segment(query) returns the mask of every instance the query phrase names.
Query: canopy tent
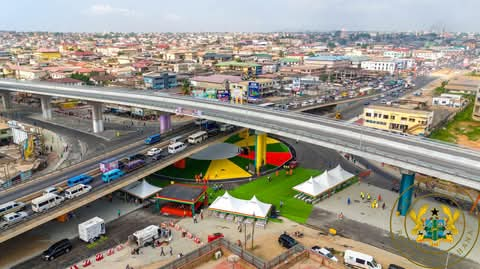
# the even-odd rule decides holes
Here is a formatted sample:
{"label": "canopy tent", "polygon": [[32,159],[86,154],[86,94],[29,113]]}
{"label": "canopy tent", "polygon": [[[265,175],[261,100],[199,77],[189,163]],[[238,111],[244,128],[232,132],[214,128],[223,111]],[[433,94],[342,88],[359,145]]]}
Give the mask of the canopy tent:
{"label": "canopy tent", "polygon": [[163,189],[161,188],[150,184],[144,180],[140,181],[138,181],[131,184],[121,189],[125,192],[131,195],[139,198],[143,200],[153,195]]}
{"label": "canopy tent", "polygon": [[308,180],[300,184],[293,187],[294,190],[301,192],[310,196],[315,197],[319,196],[329,190],[334,188],[350,179],[354,177],[354,175],[344,170],[339,164],[337,167],[329,171],[326,171],[322,174],[314,178],[312,177]]}
{"label": "canopy tent", "polygon": [[265,219],[267,218],[273,204],[264,203],[260,201],[254,196],[249,200],[244,200],[236,198],[232,196],[227,192],[223,196],[217,197],[214,202],[210,205],[209,210],[223,212],[231,214]]}

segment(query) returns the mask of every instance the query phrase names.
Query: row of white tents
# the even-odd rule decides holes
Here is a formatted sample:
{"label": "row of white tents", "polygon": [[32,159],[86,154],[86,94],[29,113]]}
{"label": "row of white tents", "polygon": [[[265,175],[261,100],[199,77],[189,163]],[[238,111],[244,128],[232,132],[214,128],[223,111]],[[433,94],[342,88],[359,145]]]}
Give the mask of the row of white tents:
{"label": "row of white tents", "polygon": [[354,177],[355,175],[350,173],[342,168],[339,164],[338,166],[331,170],[326,171],[320,175],[315,177],[312,177],[308,180],[300,184],[293,187],[293,189],[314,198],[319,196],[331,190],[333,190],[340,186],[345,182]]}
{"label": "row of white tents", "polygon": [[270,211],[272,207],[272,204],[264,203],[260,201],[254,196],[249,200],[245,200],[233,197],[226,191],[223,196],[217,197],[214,202],[210,205],[209,210],[230,214],[235,215],[247,217],[253,217],[257,219],[267,219]]}

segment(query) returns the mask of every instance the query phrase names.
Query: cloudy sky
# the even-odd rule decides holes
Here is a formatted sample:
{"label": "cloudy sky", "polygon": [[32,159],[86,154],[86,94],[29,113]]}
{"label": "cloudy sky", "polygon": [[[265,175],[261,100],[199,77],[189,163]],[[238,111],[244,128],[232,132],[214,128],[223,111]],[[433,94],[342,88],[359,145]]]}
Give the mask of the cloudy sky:
{"label": "cloudy sky", "polygon": [[2,4],[0,12],[0,30],[38,31],[97,32],[111,31],[128,32],[163,32],[230,31],[263,31],[334,30],[343,28],[347,30],[390,30],[403,31],[428,30],[435,26],[438,30],[445,26],[447,31],[480,31],[480,21],[477,16],[480,9],[480,1],[475,0],[294,0],[126,0],[13,0]]}

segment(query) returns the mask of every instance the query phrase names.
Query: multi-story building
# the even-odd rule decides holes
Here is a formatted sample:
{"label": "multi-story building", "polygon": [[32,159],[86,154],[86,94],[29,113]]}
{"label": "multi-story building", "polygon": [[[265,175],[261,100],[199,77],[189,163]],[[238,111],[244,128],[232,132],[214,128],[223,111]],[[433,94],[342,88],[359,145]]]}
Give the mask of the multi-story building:
{"label": "multi-story building", "polygon": [[405,133],[417,135],[428,135],[431,130],[433,119],[433,112],[429,111],[397,107],[373,105],[365,108],[363,114],[364,122],[364,126],[400,133]]}
{"label": "multi-story building", "polygon": [[309,57],[304,60],[304,64],[307,65],[320,66],[329,69],[340,69],[349,68],[351,64],[351,62],[350,58],[344,56],[324,55],[318,55],[320,56],[315,56]]}
{"label": "multi-story building", "polygon": [[472,118],[476,120],[480,120],[480,89],[477,89],[477,92],[475,100],[474,108],[472,116]]}
{"label": "multi-story building", "polygon": [[438,60],[444,56],[445,55],[441,52],[434,51],[430,50],[416,50],[415,52],[414,50],[413,56],[417,58],[421,58],[422,59],[435,61]]}
{"label": "multi-story building", "polygon": [[397,63],[396,61],[389,58],[384,58],[386,59],[375,59],[361,62],[361,69],[373,71],[387,72],[391,74],[393,74],[397,69]]}
{"label": "multi-story building", "polygon": [[177,79],[177,77],[175,73],[163,72],[161,73],[148,73],[143,76],[145,86],[149,89],[158,89],[173,88],[178,86]]}
{"label": "multi-story building", "polygon": [[240,71],[244,74],[251,76],[256,76],[262,74],[262,65],[255,63],[247,62],[243,62],[230,61],[226,62],[223,62],[216,64],[216,68],[220,71]]}
{"label": "multi-story building", "polygon": [[61,58],[61,55],[58,49],[42,48],[38,50],[37,49],[36,57],[41,61],[48,61],[56,59]]}
{"label": "multi-story building", "polygon": [[410,51],[409,49],[397,48],[399,49],[388,50],[384,51],[383,56],[385,57],[398,58],[402,58],[409,57],[410,55]]}

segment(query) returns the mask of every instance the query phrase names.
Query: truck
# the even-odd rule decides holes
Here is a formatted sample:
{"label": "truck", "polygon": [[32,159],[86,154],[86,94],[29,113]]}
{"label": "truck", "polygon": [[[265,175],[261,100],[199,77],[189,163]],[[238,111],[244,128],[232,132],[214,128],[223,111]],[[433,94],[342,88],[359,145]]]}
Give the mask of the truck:
{"label": "truck", "polygon": [[138,246],[144,246],[148,243],[159,238],[160,236],[160,230],[159,226],[154,225],[150,225],[143,229],[138,231],[134,232],[132,237],[130,239],[135,242]]}
{"label": "truck", "polygon": [[110,158],[112,159],[103,160],[105,161],[100,162],[100,171],[103,173],[107,172],[111,170],[119,168],[119,160],[115,158]]}
{"label": "truck", "polygon": [[144,166],[145,165],[145,161],[141,159],[138,159],[125,163],[123,170],[126,172],[129,172]]}
{"label": "truck", "polygon": [[78,225],[79,238],[84,241],[87,242],[92,242],[96,240],[106,233],[105,224],[104,220],[98,217],[94,217],[94,218],[88,220]]}

